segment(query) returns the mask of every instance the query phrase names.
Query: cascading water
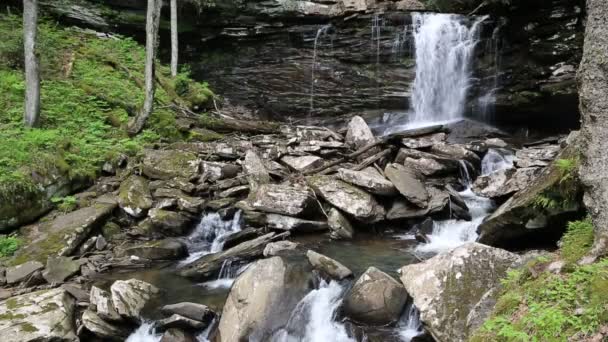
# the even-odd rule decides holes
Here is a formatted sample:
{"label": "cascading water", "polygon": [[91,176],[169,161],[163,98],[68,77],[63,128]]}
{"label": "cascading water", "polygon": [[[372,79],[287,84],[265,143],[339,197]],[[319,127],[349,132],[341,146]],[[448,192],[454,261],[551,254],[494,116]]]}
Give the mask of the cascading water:
{"label": "cascading water", "polygon": [[407,309],[405,314],[402,319],[398,327],[399,331],[399,336],[402,342],[409,342],[415,337],[421,335],[424,331],[422,324],[420,320],[420,313],[417,309],[412,303]]}
{"label": "cascading water", "polygon": [[[432,234],[428,236],[429,243],[417,246],[416,251],[424,253],[438,253],[455,248],[467,242],[475,241],[478,238],[477,229],[484,219],[490,212],[493,207],[493,203],[490,199],[476,195],[471,189],[471,179],[465,164],[463,167],[463,178],[467,189],[459,193],[469,208],[472,219],[471,221],[466,221],[453,219],[434,223]],[[506,168],[512,167],[513,155],[507,150],[499,150],[490,149],[482,161],[482,174],[485,175]]]}
{"label": "cascading water", "polygon": [[318,289],[316,289],[307,294],[298,304],[294,310],[285,328],[275,334],[271,340],[273,342],[316,342],[321,341],[344,342],[355,342],[355,340],[349,337],[344,325],[335,321],[336,312],[341,304],[341,298],[344,288],[338,283],[334,281],[329,283],[322,281]]}
{"label": "cascading water", "polygon": [[452,121],[462,117],[465,107],[468,89],[470,85],[471,73],[474,51],[479,39],[479,31],[480,25],[487,17],[479,17],[472,25],[468,26],[463,16],[448,14],[413,13],[416,68],[416,76],[412,89],[412,115],[407,126],[420,126],[430,123]]}
{"label": "cascading water", "polygon": [[209,213],[204,215],[195,229],[186,240],[190,256],[181,262],[182,265],[189,264],[197,260],[204,255],[221,251],[228,236],[237,232],[241,231],[241,213],[239,210],[234,216],[232,220],[225,221],[221,219],[220,215],[216,213]]}
{"label": "cascading water", "polygon": [[310,98],[310,114],[312,114],[314,110],[314,105],[315,85],[316,81],[315,77],[315,73],[317,65],[317,54],[318,46],[320,39],[327,34],[332,27],[331,25],[325,25],[320,28],[317,31],[314,41],[313,57],[311,71],[311,75]]}
{"label": "cascading water", "polygon": [[153,324],[147,322],[141,324],[139,328],[132,333],[125,342],[158,342],[162,339],[162,334],[157,334],[154,330]]}

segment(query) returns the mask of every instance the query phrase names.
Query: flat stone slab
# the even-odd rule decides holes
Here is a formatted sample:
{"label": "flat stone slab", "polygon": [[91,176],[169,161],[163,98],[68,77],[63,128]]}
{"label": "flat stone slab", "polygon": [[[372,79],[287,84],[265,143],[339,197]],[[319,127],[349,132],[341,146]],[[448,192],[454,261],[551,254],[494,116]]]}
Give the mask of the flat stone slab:
{"label": "flat stone slab", "polygon": [[255,194],[250,201],[251,207],[256,210],[265,212],[298,217],[304,217],[315,212],[319,208],[310,189],[286,185],[274,184],[266,184],[259,186]]}
{"label": "flat stone slab", "polygon": [[429,202],[430,196],[423,183],[416,177],[415,172],[399,164],[389,164],[385,169],[385,173],[387,177],[404,197],[413,204],[421,208],[426,208]]}
{"label": "flat stone slab", "polygon": [[356,171],[343,168],[338,169],[337,177],[346,182],[358,186],[371,193],[384,196],[391,196],[397,194],[397,190],[394,185],[376,170],[370,167],[360,171]]}
{"label": "flat stone slab", "polygon": [[302,156],[298,157],[294,156],[286,156],[280,159],[282,162],[292,169],[299,172],[305,172],[316,168],[322,165],[325,161],[321,158],[316,156]]}

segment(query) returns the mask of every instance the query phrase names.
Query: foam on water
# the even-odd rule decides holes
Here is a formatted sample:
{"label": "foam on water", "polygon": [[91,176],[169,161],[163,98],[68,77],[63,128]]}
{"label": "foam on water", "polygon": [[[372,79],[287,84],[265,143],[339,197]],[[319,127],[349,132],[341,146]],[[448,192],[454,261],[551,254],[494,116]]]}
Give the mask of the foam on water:
{"label": "foam on water", "polygon": [[162,334],[158,334],[154,332],[153,324],[148,322],[141,324],[139,328],[130,335],[125,342],[160,342],[161,338],[162,338]]}
{"label": "foam on water", "polygon": [[420,320],[420,314],[416,307],[411,303],[406,312],[398,326],[399,336],[402,342],[409,342],[415,337],[423,333],[424,331],[422,324]]}
{"label": "foam on water", "polygon": [[189,257],[180,262],[181,265],[187,265],[197,260],[201,257],[207,254],[216,253],[222,251],[226,238],[230,235],[241,231],[241,213],[239,210],[234,216],[232,220],[225,221],[221,219],[220,215],[216,213],[209,213],[204,215],[197,226],[187,239],[186,243],[188,247]]}

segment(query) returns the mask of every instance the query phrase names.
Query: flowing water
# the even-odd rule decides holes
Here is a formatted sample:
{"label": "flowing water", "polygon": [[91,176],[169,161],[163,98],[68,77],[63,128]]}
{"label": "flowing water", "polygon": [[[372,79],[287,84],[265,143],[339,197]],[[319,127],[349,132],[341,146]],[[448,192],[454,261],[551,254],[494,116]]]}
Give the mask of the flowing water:
{"label": "flowing water", "polygon": [[152,323],[145,323],[141,324],[139,328],[130,335],[125,342],[158,342],[162,339],[162,334],[158,334],[154,332],[154,328]]}
{"label": "flowing water", "polygon": [[310,113],[312,114],[314,110],[314,105],[315,85],[316,81],[315,77],[315,73],[317,66],[317,54],[319,41],[323,37],[329,32],[332,27],[331,25],[325,25],[320,28],[317,31],[314,41],[313,57],[312,61],[311,72],[310,97]]}
{"label": "flowing water", "polygon": [[241,231],[241,213],[239,210],[234,216],[232,220],[223,221],[218,213],[209,213],[204,215],[194,230],[186,240],[188,248],[189,257],[181,262],[182,265],[190,264],[205,255],[222,251],[226,238],[230,235]]}
{"label": "flowing water", "polygon": [[[428,236],[429,243],[420,245],[416,247],[417,251],[424,254],[438,253],[456,248],[467,242],[475,241],[478,238],[477,229],[487,215],[489,215],[494,206],[493,201],[490,199],[476,195],[471,189],[472,181],[469,175],[466,167],[463,167],[463,177],[466,187],[464,191],[459,193],[469,208],[472,220],[468,221],[453,219],[434,223],[432,234]],[[513,165],[513,155],[507,150],[500,150],[490,149],[482,161],[482,175],[486,175],[499,170],[512,167]]]}
{"label": "flowing water", "polygon": [[399,336],[402,342],[409,342],[415,337],[422,334],[424,331],[422,324],[420,320],[420,314],[416,307],[411,303],[408,307],[398,327],[399,331]]}

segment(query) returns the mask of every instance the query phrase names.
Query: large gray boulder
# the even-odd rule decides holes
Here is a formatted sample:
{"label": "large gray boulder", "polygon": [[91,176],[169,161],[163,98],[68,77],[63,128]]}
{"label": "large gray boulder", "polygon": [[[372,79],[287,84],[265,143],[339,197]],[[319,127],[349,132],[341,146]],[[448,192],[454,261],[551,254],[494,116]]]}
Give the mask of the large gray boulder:
{"label": "large gray boulder", "polygon": [[352,276],[352,271],[345,266],[339,262],[326,256],[311,250],[308,250],[306,255],[311,265],[317,270],[328,276],[333,279],[337,280],[341,280],[346,278]]}
{"label": "large gray boulder", "polygon": [[430,196],[422,181],[420,180],[415,171],[409,169],[401,165],[393,163],[386,166],[385,171],[384,171],[387,177],[394,185],[397,189],[408,201],[421,208],[427,208]]}
{"label": "large gray boulder", "polygon": [[76,274],[80,271],[80,267],[86,262],[84,260],[76,259],[76,260],[72,257],[64,257],[60,256],[54,257],[52,256],[48,258],[45,270],[42,275],[47,282],[51,284],[56,283],[61,283],[70,277]]}
{"label": "large gray boulder", "polygon": [[201,165],[201,161],[194,153],[177,150],[144,150],[143,173],[149,178],[154,179],[167,180],[175,178],[183,178],[188,180],[192,180],[198,177]]}
{"label": "large gray boulder", "polygon": [[375,169],[371,167],[369,167],[361,171],[356,171],[343,168],[338,169],[337,177],[346,182],[358,186],[371,193],[376,195],[389,196],[397,194],[397,190],[393,184],[383,176]]}
{"label": "large gray boulder", "polygon": [[315,176],[307,178],[307,181],[318,195],[337,208],[359,220],[364,221],[379,221],[383,219],[385,214],[384,209],[373,196],[362,190],[356,187],[330,176]]}
{"label": "large gray boulder", "polygon": [[[498,286],[501,279],[505,277],[508,269],[516,265],[520,260],[519,256],[504,250],[476,243],[468,243],[449,252],[440,254],[421,263],[405,266],[400,270],[402,282],[420,312],[421,320],[437,342],[460,341],[467,341],[469,336],[479,327],[474,324],[468,325],[467,320],[469,315],[482,299],[489,300],[483,297],[488,291]],[[482,321],[476,318],[476,322]]]}
{"label": "large gray boulder", "polygon": [[22,264],[10,267],[6,269],[6,282],[9,284],[14,284],[26,280],[30,276],[36,272],[41,270],[45,267],[43,264],[37,261],[29,261]]}
{"label": "large gray boulder", "polygon": [[166,305],[161,308],[161,312],[165,315],[171,315],[176,314],[195,320],[203,322],[209,322],[215,315],[215,313],[205,305],[197,303],[185,302],[167,305]]}
{"label": "large gray boulder", "polygon": [[[122,317],[118,313],[112,301],[110,293],[95,286],[92,286],[89,297],[89,301],[93,310],[95,310],[95,313],[104,320],[109,321],[123,321]],[[96,319],[93,316],[92,319]]]}
{"label": "large gray boulder", "polygon": [[149,221],[151,225],[151,235],[156,236],[181,236],[186,233],[192,220],[192,218],[180,212],[158,209],[154,208],[149,211]]}
{"label": "large gray boulder", "polygon": [[324,160],[317,156],[308,155],[304,156],[284,156],[280,161],[292,169],[299,172],[304,172],[312,170],[322,165]]}
{"label": "large gray boulder", "polygon": [[329,227],[327,221],[314,221],[301,219],[293,217],[275,214],[267,214],[266,217],[266,222],[267,228],[275,230],[279,230],[288,231],[294,233],[308,233],[326,231]]}
{"label": "large gray boulder", "polygon": [[82,324],[87,330],[104,340],[118,342],[126,340],[131,330],[127,325],[114,324],[106,321],[93,311],[89,309],[82,314]]}
{"label": "large gray boulder", "polygon": [[389,208],[386,216],[388,220],[394,220],[416,218],[426,216],[430,214],[438,213],[444,210],[450,201],[450,194],[446,191],[440,189],[430,185],[427,189],[430,196],[429,202],[426,208],[421,208],[402,198],[396,199]]}
{"label": "large gray boulder", "polygon": [[288,261],[280,257],[273,257],[257,261],[238,277],[233,285],[222,312],[218,330],[218,341],[231,342],[249,341],[254,342],[268,341],[271,335],[286,324],[298,302],[311,290],[312,273],[309,263],[303,260],[299,261]]}
{"label": "large gray boulder", "polygon": [[328,213],[328,223],[330,230],[330,237],[333,239],[352,239],[354,235],[354,229],[349,221],[338,209],[332,208]]}
{"label": "large gray boulder", "polygon": [[152,208],[153,202],[148,182],[145,178],[136,175],[132,175],[121,183],[119,190],[118,201],[120,208],[124,210],[128,214],[136,218],[140,218],[145,216],[150,208]]}
{"label": "large gray boulder", "polygon": [[128,248],[124,250],[123,254],[129,256],[135,256],[146,259],[153,260],[178,260],[188,255],[188,251],[184,242],[176,239],[168,238],[170,239],[166,239],[155,241],[145,242]]}
{"label": "large gray boulder", "polygon": [[112,302],[119,315],[126,319],[136,321],[141,319],[140,314],[141,311],[149,300],[159,292],[158,288],[148,283],[135,279],[130,279],[125,281],[119,280],[113,283],[110,289]]}
{"label": "large gray boulder", "polygon": [[48,342],[52,341],[63,342],[75,342],[79,339],[75,336],[74,316],[75,300],[66,290],[59,288],[39,291],[10,298],[0,302],[0,311],[3,317],[0,321],[0,332],[2,332],[2,342]]}
{"label": "large gray boulder", "polygon": [[354,116],[351,120],[348,125],[347,133],[345,139],[345,143],[354,149],[358,149],[367,145],[375,142],[376,140],[371,130],[363,118],[359,116]]}
{"label": "large gray boulder", "polygon": [[244,171],[248,178],[248,180],[252,189],[256,189],[259,185],[269,183],[270,181],[270,176],[264,164],[259,156],[256,152],[252,150],[248,150],[245,155],[243,166]]}
{"label": "large gray boulder", "polygon": [[402,284],[385,273],[374,267],[370,267],[357,280],[353,286],[345,296],[343,305],[345,314],[354,321],[361,323],[372,325],[385,325],[393,323],[398,320],[407,300],[407,293]]}
{"label": "large gray boulder", "polygon": [[473,184],[472,190],[477,194],[484,197],[495,198],[506,196],[525,189],[533,182],[540,172],[541,168],[532,167],[527,168],[512,169],[504,169],[496,171],[488,175],[478,177]]}
{"label": "large gray boulder", "polygon": [[314,199],[314,195],[308,187],[297,187],[288,185],[274,184],[266,184],[260,185],[255,193],[249,200],[251,207],[255,210],[283,215],[299,217],[305,217],[314,214],[318,211],[318,205]]}

